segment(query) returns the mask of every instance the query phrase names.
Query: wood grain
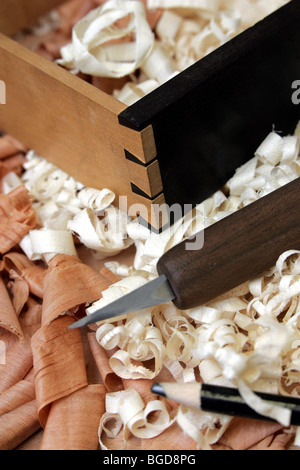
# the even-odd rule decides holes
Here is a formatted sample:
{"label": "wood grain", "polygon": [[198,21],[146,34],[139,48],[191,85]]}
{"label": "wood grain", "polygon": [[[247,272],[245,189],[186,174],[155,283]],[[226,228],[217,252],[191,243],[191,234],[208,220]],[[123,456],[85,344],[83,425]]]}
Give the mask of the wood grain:
{"label": "wood grain", "polygon": [[180,309],[189,309],[203,304],[241,284],[259,275],[276,264],[278,257],[287,250],[300,250],[300,217],[299,213],[300,195],[300,177],[288,184],[207,228],[204,232],[204,244],[202,249],[191,251],[186,248],[186,242],[179,244],[166,253],[160,260],[158,264],[158,270],[160,274],[166,274],[177,297],[174,303]]}
{"label": "wood grain", "polygon": [[0,32],[9,35],[15,34],[26,27],[35,23],[38,19],[38,18],[65,1],[66,0],[1,0],[0,5]]}
{"label": "wood grain", "polygon": [[[24,143],[27,147],[34,150],[85,185],[100,189],[106,187],[115,192],[116,196],[127,196],[129,205],[138,203],[150,208],[162,189],[158,164],[146,168],[147,162],[152,162],[156,155],[156,148],[152,128],[148,126],[140,132],[130,129],[119,124],[118,115],[126,106],[110,96],[55,64],[25,48],[14,41],[0,34],[0,79],[6,83],[6,104],[0,107],[0,129],[11,134]],[[125,149],[133,155],[141,164],[132,164],[128,169],[128,161],[125,156]],[[131,183],[141,186],[145,196],[133,193]],[[152,184],[150,177],[155,179]]]}

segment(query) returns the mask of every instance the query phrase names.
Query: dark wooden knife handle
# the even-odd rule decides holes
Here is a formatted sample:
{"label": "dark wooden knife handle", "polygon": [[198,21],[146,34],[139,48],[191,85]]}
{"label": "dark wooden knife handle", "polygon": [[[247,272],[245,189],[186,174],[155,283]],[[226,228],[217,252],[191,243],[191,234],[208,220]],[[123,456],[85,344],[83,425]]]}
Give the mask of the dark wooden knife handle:
{"label": "dark wooden knife handle", "polygon": [[188,249],[185,241],[176,246],[163,255],[157,265],[159,274],[166,274],[176,296],[175,305],[180,309],[189,309],[203,304],[249,280],[256,277],[276,264],[278,257],[287,250],[300,250],[300,178],[299,178],[216,223],[204,230],[204,243],[202,249],[194,251]]}

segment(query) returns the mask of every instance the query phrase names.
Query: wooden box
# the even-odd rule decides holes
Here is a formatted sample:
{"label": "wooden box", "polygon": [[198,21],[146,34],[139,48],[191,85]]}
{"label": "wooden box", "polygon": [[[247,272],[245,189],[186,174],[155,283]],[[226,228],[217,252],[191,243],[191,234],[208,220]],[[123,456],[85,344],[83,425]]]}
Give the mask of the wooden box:
{"label": "wooden box", "polygon": [[177,203],[183,208],[198,204],[224,185],[238,167],[250,158],[260,143],[273,128],[286,134],[293,132],[300,117],[300,107],[292,102],[293,84],[300,76],[300,1],[294,0],[169,81],[133,105],[127,106],[55,64],[23,47],[8,37],[43,13],[61,2],[57,0],[0,0],[0,31],[6,34],[0,34],[0,80],[6,84],[6,105],[0,105],[0,129],[11,134],[86,185],[98,188],[109,187],[118,196],[126,196],[130,214],[139,214],[153,226],[162,224],[161,219],[155,220],[153,209],[165,203],[170,207]]}

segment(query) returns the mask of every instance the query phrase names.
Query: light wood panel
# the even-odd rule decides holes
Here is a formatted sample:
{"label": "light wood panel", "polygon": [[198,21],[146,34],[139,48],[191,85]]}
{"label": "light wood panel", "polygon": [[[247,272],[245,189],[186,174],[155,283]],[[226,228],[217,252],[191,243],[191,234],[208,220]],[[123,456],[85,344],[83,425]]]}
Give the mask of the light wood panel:
{"label": "light wood panel", "polygon": [[[0,129],[13,135],[25,144],[86,185],[98,188],[108,187],[115,192],[117,196],[128,196],[128,204],[142,203],[149,207],[155,198],[162,189],[158,164],[151,163],[148,167],[132,163],[129,169],[125,154],[125,149],[144,165],[156,156],[156,148],[151,125],[140,132],[125,127],[119,124],[118,115],[126,106],[113,98],[53,63],[29,50],[3,35],[0,35],[0,79],[6,83],[6,105],[0,106]],[[133,193],[131,183],[142,186],[141,190],[146,193],[146,197]],[[157,181],[151,182],[146,179],[158,177]]]}

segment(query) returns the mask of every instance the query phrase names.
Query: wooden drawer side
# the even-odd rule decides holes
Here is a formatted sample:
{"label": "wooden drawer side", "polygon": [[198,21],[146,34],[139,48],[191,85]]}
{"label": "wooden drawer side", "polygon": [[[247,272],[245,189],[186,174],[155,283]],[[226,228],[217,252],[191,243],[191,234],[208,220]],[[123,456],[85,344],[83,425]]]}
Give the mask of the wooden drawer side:
{"label": "wooden drawer side", "polygon": [[[0,106],[0,129],[15,136],[26,145],[87,186],[98,188],[108,187],[118,196],[127,196],[129,205],[138,203],[150,207],[153,202],[163,192],[158,163],[156,159],[156,147],[151,126],[140,132],[121,126],[117,117],[126,106],[113,98],[53,63],[27,49],[0,33],[0,80],[6,84],[6,104]],[[131,162],[125,156],[131,153],[138,163]],[[136,187],[141,189],[137,192],[132,189]]]}

